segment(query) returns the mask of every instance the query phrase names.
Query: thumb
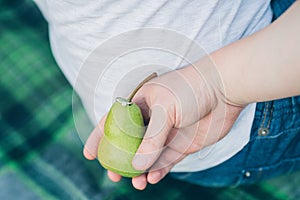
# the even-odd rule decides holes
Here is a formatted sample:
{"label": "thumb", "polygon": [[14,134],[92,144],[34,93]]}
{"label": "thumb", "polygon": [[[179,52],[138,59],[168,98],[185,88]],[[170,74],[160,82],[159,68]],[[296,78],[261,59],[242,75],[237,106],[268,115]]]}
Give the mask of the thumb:
{"label": "thumb", "polygon": [[166,144],[167,137],[173,126],[173,120],[170,116],[170,112],[167,111],[164,106],[158,105],[154,105],[151,109],[150,120],[149,124],[143,139],[137,152],[133,160],[133,165],[136,169],[141,170],[145,170],[151,167],[155,162],[158,158],[164,148],[165,142]]}

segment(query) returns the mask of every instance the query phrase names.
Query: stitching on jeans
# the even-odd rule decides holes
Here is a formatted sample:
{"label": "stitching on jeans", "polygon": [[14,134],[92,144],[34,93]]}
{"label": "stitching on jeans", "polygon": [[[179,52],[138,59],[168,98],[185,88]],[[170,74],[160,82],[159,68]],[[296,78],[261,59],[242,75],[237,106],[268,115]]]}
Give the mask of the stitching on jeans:
{"label": "stitching on jeans", "polygon": [[265,180],[262,177],[264,173],[268,173],[268,171],[272,170],[276,170],[276,168],[287,163],[291,163],[291,164],[285,174],[289,174],[295,171],[296,162],[298,162],[300,161],[300,157],[296,157],[294,158],[290,158],[282,160],[271,165],[264,165],[252,168],[246,168],[241,171],[241,173],[240,177],[242,177],[238,184],[241,184],[248,183],[249,179],[245,178],[244,175],[245,172],[248,171],[251,173],[255,173],[255,176],[251,179],[253,179],[252,181],[256,182],[261,180]]}
{"label": "stitching on jeans", "polygon": [[272,101],[268,102],[265,102],[265,108],[263,114],[263,119],[260,126],[258,130],[258,135],[261,136],[265,136],[269,134],[269,130],[273,116],[274,104],[273,106],[274,102]]}
{"label": "stitching on jeans", "polygon": [[244,169],[244,171],[256,172],[259,171],[264,170],[262,171],[273,169],[283,164],[291,162],[291,163],[294,162],[298,162],[300,161],[300,157],[298,155],[297,157],[291,158],[282,159],[282,160],[276,162],[276,163],[269,165],[263,165],[255,167],[249,168]]}
{"label": "stitching on jeans", "polygon": [[271,107],[270,111],[270,115],[268,120],[267,129],[271,128],[270,127],[270,124],[272,119],[274,106],[273,105],[273,101]]}
{"label": "stitching on jeans", "polygon": [[258,130],[262,129],[264,127],[265,121],[267,117],[267,115],[269,108],[269,102],[266,102],[265,104],[265,108],[263,114],[263,119],[259,129]]}
{"label": "stitching on jeans", "polygon": [[[299,132],[300,128],[300,127],[295,127],[297,128],[290,129],[283,131],[280,132],[275,135],[265,136],[267,137],[260,138],[260,140],[268,140],[275,139],[282,136],[284,134],[290,134],[290,133],[295,131]],[[296,133],[294,134],[298,134],[300,133]]]}
{"label": "stitching on jeans", "polygon": [[260,127],[261,129],[264,125],[266,118],[268,110],[269,103],[268,102],[264,103],[266,104],[263,115],[264,115],[263,118],[263,119],[262,123]]}

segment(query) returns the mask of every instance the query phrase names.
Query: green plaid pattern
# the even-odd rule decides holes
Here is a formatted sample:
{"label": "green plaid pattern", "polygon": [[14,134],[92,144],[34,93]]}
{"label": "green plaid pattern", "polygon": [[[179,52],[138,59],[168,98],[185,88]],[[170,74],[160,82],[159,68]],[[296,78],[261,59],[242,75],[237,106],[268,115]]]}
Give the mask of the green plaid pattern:
{"label": "green plaid pattern", "polygon": [[[83,145],[77,134],[72,113],[72,89],[57,66],[51,54],[47,34],[47,25],[33,2],[29,0],[20,1],[14,0],[0,0],[0,98],[0,199],[6,200],[25,199],[139,199],[199,199],[222,200],[247,199],[251,200],[264,199],[273,200],[300,199],[300,172],[253,185],[234,188],[213,188],[201,187],[178,181],[168,177],[156,185],[150,185],[144,192],[133,189],[129,179],[125,179],[118,183],[113,183],[108,180],[104,171],[96,161],[86,161],[81,154]],[[84,109],[80,107],[76,111],[78,115],[85,115]],[[93,128],[88,123],[86,127]]]}

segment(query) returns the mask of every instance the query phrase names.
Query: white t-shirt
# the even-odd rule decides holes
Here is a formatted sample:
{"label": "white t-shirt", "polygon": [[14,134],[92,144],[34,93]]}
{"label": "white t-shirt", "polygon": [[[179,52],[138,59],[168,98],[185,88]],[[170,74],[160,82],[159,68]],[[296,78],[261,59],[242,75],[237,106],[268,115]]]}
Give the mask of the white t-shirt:
{"label": "white t-shirt", "polygon": [[[92,121],[95,125],[109,109],[115,96],[126,96],[138,82],[151,72],[156,71],[160,74],[186,65],[191,62],[201,58],[205,53],[209,53],[255,32],[268,25],[272,18],[272,12],[269,5],[271,0],[193,0],[176,0],[172,1],[164,0],[145,1],[129,0],[112,1],[108,0],[62,0],[58,1],[48,0],[35,0],[49,24],[49,32],[52,51],[59,66],[80,97]],[[231,157],[241,150],[248,142],[255,109],[255,104],[251,104],[244,109],[228,134],[216,144],[190,155],[175,166],[172,170],[177,172],[200,171],[218,165]],[[191,48],[188,44],[192,41],[203,50]],[[181,59],[183,55],[189,57],[186,62]],[[135,30],[143,29],[142,33]],[[140,38],[148,38],[144,41]]]}

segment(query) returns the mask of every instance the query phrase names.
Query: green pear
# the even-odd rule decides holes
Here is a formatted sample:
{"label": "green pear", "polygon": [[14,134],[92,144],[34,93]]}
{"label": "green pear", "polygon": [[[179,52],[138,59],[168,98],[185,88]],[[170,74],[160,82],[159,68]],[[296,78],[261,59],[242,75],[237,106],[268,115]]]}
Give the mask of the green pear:
{"label": "green pear", "polygon": [[98,159],[100,163],[103,167],[124,177],[134,177],[139,175],[143,173],[143,171],[137,170],[132,166],[132,161],[142,141],[145,131],[144,120],[140,109],[137,104],[131,102],[134,95],[143,84],[149,80],[157,76],[157,74],[155,73],[149,76],[137,86],[128,99],[117,97],[115,101],[109,111],[105,122],[104,129],[104,134],[100,142],[98,149]]}

